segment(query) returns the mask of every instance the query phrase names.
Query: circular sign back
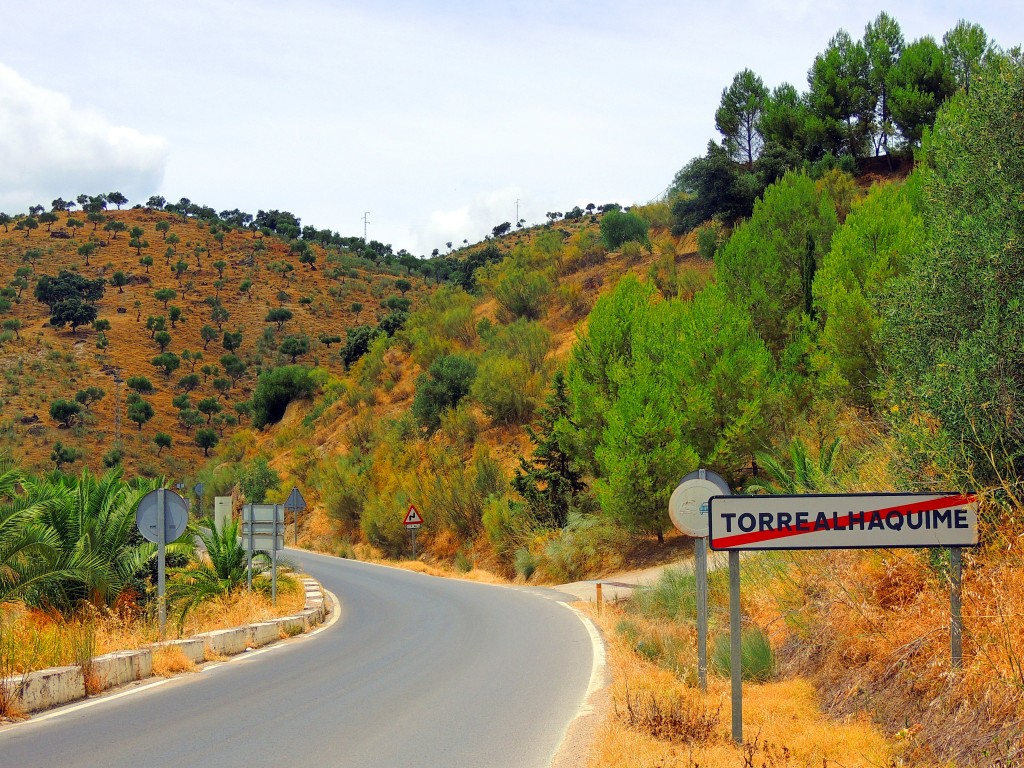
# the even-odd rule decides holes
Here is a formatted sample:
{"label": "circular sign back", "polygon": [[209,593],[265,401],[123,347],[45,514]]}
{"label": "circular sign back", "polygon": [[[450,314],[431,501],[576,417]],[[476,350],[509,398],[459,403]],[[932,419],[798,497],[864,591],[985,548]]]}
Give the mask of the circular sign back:
{"label": "circular sign back", "polygon": [[731,491],[725,479],[713,471],[701,469],[691,473],[684,477],[672,494],[669,503],[669,512],[672,522],[679,531],[687,535],[700,538],[707,537],[709,529],[708,508],[708,501],[712,496],[731,495]]}
{"label": "circular sign back", "polygon": [[[163,488],[164,498],[164,543],[176,541],[184,532],[188,522],[188,507],[183,498],[173,491]],[[158,512],[158,497],[161,490],[155,490],[148,493],[140,500],[136,514],[136,521],[140,532],[147,540],[159,544]]]}

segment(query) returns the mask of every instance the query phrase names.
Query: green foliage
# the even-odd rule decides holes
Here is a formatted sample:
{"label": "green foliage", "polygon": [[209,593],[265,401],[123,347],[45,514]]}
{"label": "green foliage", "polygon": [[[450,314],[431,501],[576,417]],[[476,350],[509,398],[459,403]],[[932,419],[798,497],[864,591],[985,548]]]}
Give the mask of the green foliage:
{"label": "green foliage", "polygon": [[[204,545],[198,556],[189,566],[170,569],[166,595],[173,612],[177,614],[179,631],[183,626],[188,614],[202,603],[223,597],[243,587],[247,580],[247,553],[242,543],[238,521],[230,521],[219,530],[211,521],[197,529],[197,535]],[[265,553],[257,553],[253,559],[253,571],[257,574],[267,570],[269,564]]]}
{"label": "green foliage", "polygon": [[252,397],[253,405],[252,419],[254,428],[261,429],[268,424],[278,422],[283,416],[288,404],[293,401],[311,396],[316,388],[308,367],[293,365],[289,365],[273,369],[260,375]]}
{"label": "green foliage", "polygon": [[470,391],[477,372],[476,364],[465,355],[441,355],[431,365],[426,373],[420,375],[417,381],[412,413],[417,422],[431,433],[440,426],[440,415],[445,409],[454,407]]}
{"label": "green foliage", "polygon": [[155,391],[155,389],[151,381],[146,376],[130,376],[126,382],[128,388],[140,394],[149,394]]}
{"label": "green foliage", "polygon": [[219,443],[219,436],[214,429],[206,428],[196,430],[195,441],[196,446],[203,449],[205,457],[209,455],[209,450],[214,447]]}
{"label": "green foliage", "polygon": [[729,300],[719,286],[709,285],[689,302],[677,300],[654,302],[652,290],[628,277],[594,308],[587,331],[573,350],[568,376],[574,404],[575,442],[581,458],[590,461],[596,478],[595,488],[603,510],[630,530],[652,533],[661,537],[668,524],[667,497],[680,477],[701,464],[731,474],[747,463],[755,448],[765,441],[780,398],[774,364],[766,346],[754,330],[744,308]]}
{"label": "green foliage", "polygon": [[572,447],[566,433],[570,429],[571,403],[564,375],[560,371],[554,377],[550,394],[535,426],[526,428],[535,449],[529,462],[521,456],[511,485],[526,501],[533,519],[542,525],[560,528],[567,524],[570,511],[578,494],[586,488],[582,476],[571,453]]}
{"label": "green foliage", "polygon": [[127,416],[129,420],[137,423],[140,432],[144,424],[153,418],[155,411],[151,403],[139,397],[130,401],[127,407]]}
{"label": "green foliage", "polygon": [[239,483],[248,503],[260,504],[264,502],[268,491],[280,489],[281,478],[278,473],[270,467],[266,458],[261,455],[244,465],[239,477]]}
{"label": "green foliage", "polygon": [[1018,116],[1024,97],[1024,63],[1018,55],[1006,57],[972,83],[970,92],[956,95],[939,113],[933,134],[925,137],[921,164],[924,222],[927,246],[909,260],[905,274],[895,281],[885,307],[884,342],[892,373],[890,388],[897,403],[918,401],[963,448],[975,475],[964,483],[986,482],[1021,476],[1024,465],[1024,437],[1019,416],[1024,408],[1024,355],[1020,342],[1024,335],[1024,231],[1019,205],[1024,193],[1024,157],[1016,150],[1024,141],[1024,125]]}
{"label": "green foliage", "polygon": [[51,403],[49,410],[51,418],[60,423],[67,428],[72,426],[81,416],[83,409],[82,405],[75,401],[64,399],[57,399]]}
{"label": "green foliage", "polygon": [[[742,631],[741,636],[741,679],[750,682],[767,682],[774,676],[776,666],[774,654],[767,636],[759,627],[753,627]],[[723,677],[731,675],[731,647],[729,634],[718,635],[715,640],[710,662],[710,667]]]}
{"label": "green foliage", "polygon": [[615,250],[630,242],[636,242],[649,247],[648,224],[642,217],[631,211],[625,212],[618,210],[612,210],[603,215],[600,222],[600,229],[603,242],[609,250]]}
{"label": "green foliage", "polygon": [[367,325],[363,325],[346,328],[346,342],[340,353],[341,359],[348,369],[359,360],[369,349],[372,342],[380,335],[380,331]]}
{"label": "green foliage", "polygon": [[837,221],[835,208],[828,195],[819,193],[811,179],[803,174],[789,173],[782,180],[766,189],[763,198],[756,203],[752,217],[738,226],[717,257],[718,277],[731,299],[748,306],[755,326],[776,355],[798,334],[805,316],[810,316],[813,310],[811,288],[815,272],[823,254],[828,252]]}
{"label": "green foliage", "polygon": [[485,413],[495,421],[507,425],[524,423],[531,418],[536,404],[535,388],[536,384],[525,361],[498,353],[492,353],[484,356],[479,365],[472,386],[472,396],[481,403]]}
{"label": "green foliage", "polygon": [[760,116],[769,93],[760,77],[747,68],[735,75],[730,86],[723,90],[719,107],[715,114],[716,126],[725,139],[725,145],[739,162],[745,162],[752,167],[763,140],[759,132]]}
{"label": "green foliage", "polygon": [[50,460],[53,461],[58,472],[62,470],[64,464],[72,463],[80,459],[83,454],[81,450],[70,446],[66,446],[59,440],[54,443],[50,456]]}
{"label": "green foliage", "polygon": [[304,336],[290,336],[284,339],[279,348],[279,352],[283,355],[290,357],[292,363],[294,364],[298,356],[307,354],[309,350],[309,338]]}
{"label": "green foliage", "polygon": [[867,197],[855,206],[843,225],[838,229],[814,279],[813,290],[822,330],[818,340],[819,349],[813,360],[825,392],[858,405],[871,405],[879,369],[884,366],[883,351],[878,337],[882,322],[879,305],[890,281],[903,271],[907,262],[918,257],[924,245],[923,220],[912,204],[916,182],[909,186],[890,185],[874,187]]}
{"label": "green foliage", "polygon": [[171,447],[173,443],[171,436],[163,432],[157,432],[154,436],[153,441],[158,449],[157,456],[161,455],[162,451]]}
{"label": "green foliage", "polygon": [[500,266],[496,272],[489,274],[486,281],[488,287],[498,304],[501,320],[510,321],[518,318],[537,319],[542,315],[545,300],[552,288],[550,278],[542,271],[509,261]]}
{"label": "green foliage", "polygon": [[750,214],[755,200],[765,186],[753,172],[740,168],[731,158],[728,150],[712,141],[708,146],[705,156],[696,158],[676,174],[672,187],[672,211],[675,221],[673,228],[674,234],[683,234],[714,218],[718,218],[727,223]]}

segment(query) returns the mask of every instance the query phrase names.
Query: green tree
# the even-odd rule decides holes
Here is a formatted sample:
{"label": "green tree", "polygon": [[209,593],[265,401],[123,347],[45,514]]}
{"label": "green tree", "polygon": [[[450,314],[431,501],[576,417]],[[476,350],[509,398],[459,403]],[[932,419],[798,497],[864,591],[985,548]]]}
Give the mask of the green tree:
{"label": "green tree", "polygon": [[252,460],[248,462],[239,477],[239,484],[247,502],[257,504],[264,503],[267,493],[271,490],[280,489],[281,479],[279,475],[269,464],[265,456],[259,455]]}
{"label": "green tree", "polygon": [[875,139],[874,144],[876,156],[883,150],[889,155],[889,139],[895,132],[892,116],[891,99],[891,76],[901,57],[904,47],[904,40],[901,28],[896,20],[883,11],[871,22],[867,23],[863,42],[869,65],[868,79],[874,101],[875,116],[874,123]]}
{"label": "green tree", "polygon": [[287,407],[292,401],[306,398],[312,395],[315,389],[315,384],[308,368],[297,365],[287,365],[260,374],[252,399],[252,419],[254,428],[261,429],[268,424],[280,421]]}
{"label": "green tree", "polygon": [[121,205],[127,204],[128,200],[122,193],[116,191],[110,193],[105,196],[108,202],[114,204],[120,210]]}
{"label": "green tree", "polygon": [[217,398],[208,397],[200,400],[196,405],[196,409],[207,417],[206,423],[209,424],[215,414],[220,413],[223,409],[222,405],[218,402]]}
{"label": "green tree", "polygon": [[241,330],[232,332],[228,331],[223,332],[222,344],[225,350],[232,353],[239,349],[241,346],[243,338],[243,334]]}
{"label": "green tree", "polygon": [[284,307],[276,307],[271,309],[270,309],[265,318],[265,322],[271,323],[276,323],[279,331],[283,329],[284,323],[292,319],[293,316],[291,311]]}
{"label": "green tree", "polygon": [[283,340],[279,348],[280,353],[289,357],[292,364],[296,362],[297,357],[308,353],[309,349],[309,339],[305,336],[289,336]]}
{"label": "green tree", "polygon": [[738,161],[746,163],[751,169],[764,141],[759,131],[760,118],[769,92],[760,77],[747,68],[735,75],[730,86],[723,90],[719,107],[715,114],[716,127],[723,135],[726,147]]}
{"label": "green tree", "polygon": [[204,455],[208,457],[210,449],[215,447],[219,442],[219,437],[217,433],[214,429],[207,428],[197,429],[195,437],[195,442],[197,446],[203,449]]}
{"label": "green tree", "polygon": [[147,401],[140,397],[128,403],[127,412],[128,419],[136,423],[140,432],[144,424],[153,418],[155,414],[153,406]]}
{"label": "green tree", "polygon": [[220,331],[207,323],[201,328],[200,335],[204,343],[203,349],[206,350],[210,342],[214,341],[220,337]]}
{"label": "green tree", "polygon": [[151,364],[162,371],[167,379],[173,372],[179,369],[180,365],[180,359],[176,354],[168,352],[164,352],[152,358]]}
{"label": "green tree", "polygon": [[752,217],[737,227],[717,257],[719,279],[731,297],[750,307],[755,326],[775,353],[780,354],[785,346],[798,335],[812,309],[811,283],[822,255],[828,251],[837,222],[835,207],[827,193],[819,193],[813,181],[804,174],[788,173],[783,179],[766,189],[763,198],[757,202]]}
{"label": "green tree", "polygon": [[198,374],[190,373],[181,377],[177,383],[177,387],[185,392],[190,392],[198,388],[201,382]]}
{"label": "green tree", "polygon": [[83,406],[87,411],[91,410],[91,406],[103,399],[106,393],[102,388],[91,386],[77,392],[75,396],[75,401]]}
{"label": "green tree", "polygon": [[578,495],[586,488],[582,474],[571,452],[571,441],[566,434],[572,430],[571,411],[572,406],[564,374],[558,371],[552,381],[552,387],[545,406],[538,412],[538,420],[534,426],[527,426],[526,430],[534,447],[530,461],[520,456],[519,465],[512,480],[512,486],[526,501],[535,520],[546,526],[564,528],[568,521],[569,513]]}
{"label": "green tree", "polygon": [[955,27],[943,36],[943,46],[949,61],[956,88],[969,93],[974,82],[985,60],[992,57],[994,47],[981,25],[963,20],[959,20]]}
{"label": "green tree", "polygon": [[931,37],[925,37],[910,44],[905,47],[896,66],[890,74],[890,98],[892,119],[906,143],[912,146],[919,145],[925,128],[933,126],[939,107],[954,93],[954,85],[948,61],[943,51]]}
{"label": "green tree", "polygon": [[154,340],[157,344],[161,352],[165,352],[172,340],[172,337],[170,333],[166,331],[160,331],[154,334]]}
{"label": "green tree", "polygon": [[867,51],[862,43],[854,41],[846,31],[840,30],[830,41],[825,51],[816,57],[808,76],[809,86],[808,103],[819,124],[820,152],[829,152],[836,156],[847,154],[857,157],[865,157],[868,141],[874,121],[875,97],[870,85],[870,65]]}
{"label": "green tree", "polygon": [[50,460],[53,461],[58,472],[62,471],[64,465],[75,462],[82,457],[82,450],[73,447],[63,445],[61,441],[56,441],[50,455]]}
{"label": "green tree", "polygon": [[60,423],[66,428],[70,427],[80,418],[83,409],[81,404],[75,401],[64,399],[57,399],[51,403],[49,410],[51,418]]}
{"label": "green tree", "polygon": [[861,406],[871,406],[879,372],[884,363],[879,337],[882,320],[880,304],[893,279],[902,273],[907,262],[918,257],[924,245],[924,227],[922,218],[912,202],[919,186],[915,179],[908,186],[888,185],[874,187],[864,200],[856,204],[843,225],[835,232],[831,246],[814,278],[814,295],[822,327],[813,361],[826,392]]}
{"label": "green tree", "polygon": [[431,365],[426,373],[421,374],[417,380],[412,413],[417,422],[431,433],[440,426],[441,413],[448,408],[453,408],[465,396],[470,393],[476,373],[476,365],[471,359],[463,355],[440,355]]}
{"label": "green tree", "polygon": [[718,218],[727,224],[750,214],[755,200],[762,191],[764,186],[756,174],[739,167],[733,161],[727,149],[711,141],[708,145],[706,156],[695,158],[676,174],[670,189],[674,222],[673,229],[674,234],[685,234],[713,218]]}
{"label": "green tree", "polygon": [[173,441],[170,435],[163,432],[157,432],[154,436],[153,441],[158,449],[157,457],[159,457],[164,449],[168,449],[172,447]]}
{"label": "green tree", "polygon": [[155,339],[156,333],[166,331],[166,318],[163,316],[147,316],[146,327],[151,333],[151,339]]}
{"label": "green tree", "polygon": [[611,210],[601,218],[600,225],[601,235],[605,245],[610,250],[618,249],[627,242],[638,242],[649,247],[648,230],[648,224],[640,216],[633,212],[624,212],[617,210]]}
{"label": "green tree", "polygon": [[127,283],[127,275],[121,270],[116,270],[111,277],[111,284],[118,288],[118,293],[124,293],[123,288]]}
{"label": "green tree", "polygon": [[220,357],[219,361],[225,372],[229,377],[234,385],[246,374],[247,366],[245,362],[233,354],[227,354]]}
{"label": "green tree", "polygon": [[127,379],[126,383],[129,388],[130,389],[139,394],[150,394],[155,391],[155,389],[151,381],[145,376],[132,376]]}
{"label": "green tree", "polygon": [[162,240],[166,240],[167,234],[170,229],[170,222],[165,220],[161,220],[156,223],[154,229],[162,234]]}
{"label": "green tree", "polygon": [[76,298],[72,298],[57,302],[51,309],[50,325],[56,328],[60,328],[69,325],[74,335],[78,326],[91,324],[96,319],[98,312],[96,306]]}
{"label": "green tree", "polygon": [[162,288],[154,291],[154,298],[163,303],[166,312],[168,302],[176,297],[177,293],[174,289],[168,288]]}
{"label": "green tree", "polygon": [[168,317],[172,328],[176,328],[176,323],[182,318],[183,312],[180,307],[172,305],[168,309]]}
{"label": "green tree", "polygon": [[1013,53],[980,72],[967,91],[958,93],[940,110],[933,133],[925,136],[921,165],[926,247],[908,263],[905,275],[897,280],[884,307],[884,346],[891,373],[889,388],[903,412],[917,407],[937,417],[939,424],[973,465],[973,475],[965,483],[1005,482],[1024,476],[1024,436],[1018,416],[1024,408],[1024,312],[1024,231],[1019,202],[1024,198],[1024,156],[1017,149],[1024,140],[1024,123],[1020,119],[1020,104],[1024,102],[1024,59]]}

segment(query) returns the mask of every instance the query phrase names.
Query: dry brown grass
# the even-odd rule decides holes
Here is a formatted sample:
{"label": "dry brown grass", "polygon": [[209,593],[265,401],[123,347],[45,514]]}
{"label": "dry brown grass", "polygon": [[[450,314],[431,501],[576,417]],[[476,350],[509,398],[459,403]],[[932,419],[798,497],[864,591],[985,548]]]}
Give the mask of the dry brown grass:
{"label": "dry brown grass", "polygon": [[709,680],[709,692],[705,695],[673,673],[640,657],[615,631],[615,624],[625,616],[618,608],[608,605],[600,617],[587,608],[605,635],[613,681],[611,687],[612,707],[600,732],[590,768],[698,768],[720,768],[755,765],[759,768],[781,768],[785,766],[831,766],[841,768],[889,766],[895,751],[865,717],[830,718],[822,714],[812,683],[802,678],[757,685],[744,684],[744,733],[748,745],[739,748],[731,742],[729,681],[712,676]]}
{"label": "dry brown grass", "polygon": [[173,646],[164,646],[154,650],[153,657],[153,674],[162,677],[171,677],[181,673],[195,671],[196,665],[180,648]]}
{"label": "dry brown grass", "polygon": [[[0,672],[6,677],[50,667],[80,664],[88,675],[88,661],[92,656],[147,646],[160,638],[155,620],[134,616],[128,617],[86,609],[71,620],[64,619],[59,614],[27,609],[19,604],[8,604],[0,608]],[[190,615],[182,632],[182,636],[254,623],[297,613],[304,607],[304,593],[300,586],[280,589],[276,609],[268,597],[257,592],[239,594],[203,605]],[[168,631],[175,629],[173,623],[169,621]]]}

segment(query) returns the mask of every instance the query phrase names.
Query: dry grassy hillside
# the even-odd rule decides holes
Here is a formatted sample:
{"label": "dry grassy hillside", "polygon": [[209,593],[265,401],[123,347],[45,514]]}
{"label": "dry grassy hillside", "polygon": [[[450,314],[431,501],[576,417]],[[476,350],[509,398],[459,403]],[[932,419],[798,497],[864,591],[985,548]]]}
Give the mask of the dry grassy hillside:
{"label": "dry grassy hillside", "polygon": [[[0,426],[5,447],[28,468],[51,468],[50,453],[56,440],[84,451],[82,463],[100,471],[103,457],[115,447],[115,377],[147,376],[157,389],[148,399],[156,415],[140,429],[125,417],[126,385],[120,387],[123,464],[130,473],[186,475],[204,461],[204,454],[179,423],[171,400],[182,391],[175,384],[191,369],[188,361],[167,377],[150,363],[160,350],[146,326],[147,317],[169,314],[153,292],[170,288],[177,294],[166,305],[180,307],[183,317],[167,329],[172,338],[167,350],[180,356],[186,350],[204,353],[194,370],[204,380],[191,395],[193,402],[210,397],[219,398],[225,413],[234,413],[232,405],[250,398],[258,370],[290,361],[275,348],[288,335],[308,335],[310,350],[297,361],[342,371],[337,344],[322,344],[320,336],[341,336],[354,324],[376,324],[382,313],[381,300],[400,294],[393,284],[400,275],[335,248],[310,247],[316,262],[304,265],[285,241],[243,229],[211,233],[209,224],[159,210],[107,211],[107,221],[124,222],[125,230],[116,234],[90,223],[75,231],[58,224],[33,230],[0,232],[0,286],[9,286],[20,268],[28,268],[27,286],[11,298],[12,306],[0,319],[21,321],[18,331],[6,330],[1,347]],[[97,347],[99,334],[90,327],[50,328],[48,307],[32,297],[36,282],[41,275],[55,276],[62,270],[74,271],[89,279],[103,277],[108,281],[97,316],[110,322],[105,350]],[[200,334],[205,324],[215,325],[207,299],[218,296],[228,313],[222,331],[242,332],[242,344],[235,354],[247,363],[246,374],[225,394],[213,389],[213,380],[224,372],[201,376],[203,365],[215,365],[226,352],[219,338],[205,344]],[[49,416],[50,403],[59,398],[73,399],[77,391],[94,385],[106,392],[79,424],[65,429]],[[264,319],[273,307],[287,307],[294,316],[280,329]],[[173,446],[159,454],[153,438],[158,431],[172,435]],[[147,248],[130,247],[129,230],[140,226]],[[109,282],[116,271],[124,272],[128,283],[120,290]],[[408,299],[427,289],[419,278],[408,278],[413,285]],[[99,246],[87,260],[78,249],[91,241]],[[181,259],[189,268],[178,278],[172,267]],[[245,279],[252,282],[247,294],[238,290]],[[153,263],[148,268],[139,261],[148,255]],[[167,232],[157,230],[160,221],[170,225]],[[235,427],[221,424],[226,436]],[[222,274],[214,264],[224,261]]]}

